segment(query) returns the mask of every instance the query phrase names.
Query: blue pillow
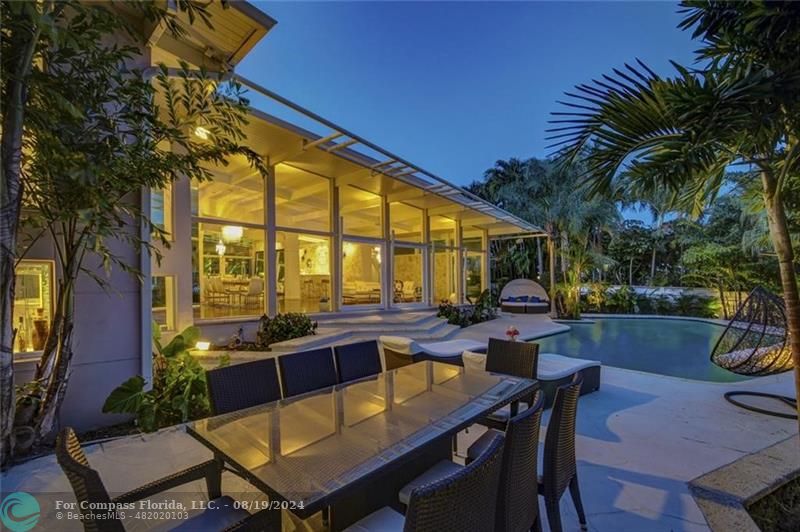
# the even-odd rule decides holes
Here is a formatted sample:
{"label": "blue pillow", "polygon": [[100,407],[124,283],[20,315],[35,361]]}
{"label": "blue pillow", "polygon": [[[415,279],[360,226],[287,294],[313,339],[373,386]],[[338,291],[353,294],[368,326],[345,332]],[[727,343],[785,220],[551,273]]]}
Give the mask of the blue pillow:
{"label": "blue pillow", "polygon": [[541,302],[541,299],[537,296],[530,296],[529,301],[530,302],[537,303]]}
{"label": "blue pillow", "polygon": [[515,297],[514,300],[516,302],[528,302],[528,296],[517,296],[519,297]]}

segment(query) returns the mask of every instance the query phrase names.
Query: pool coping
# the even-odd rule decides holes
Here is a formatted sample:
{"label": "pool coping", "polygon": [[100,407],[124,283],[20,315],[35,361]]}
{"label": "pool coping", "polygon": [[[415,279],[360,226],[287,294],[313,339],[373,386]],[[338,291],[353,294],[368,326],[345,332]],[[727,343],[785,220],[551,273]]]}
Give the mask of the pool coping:
{"label": "pool coping", "polygon": [[756,532],[760,530],[751,517],[747,509],[751,504],[767,495],[794,479],[800,477],[800,450],[798,436],[795,434],[779,442],[760,450],[742,457],[728,464],[697,477],[689,482],[689,490],[704,516],[711,530],[716,532],[739,531]]}

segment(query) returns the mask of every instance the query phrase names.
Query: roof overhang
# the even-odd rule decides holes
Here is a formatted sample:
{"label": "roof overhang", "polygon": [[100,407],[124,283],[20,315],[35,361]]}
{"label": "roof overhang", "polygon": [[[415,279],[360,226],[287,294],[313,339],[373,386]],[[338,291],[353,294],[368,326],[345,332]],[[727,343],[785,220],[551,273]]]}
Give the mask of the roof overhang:
{"label": "roof overhang", "polygon": [[[186,34],[177,39],[168,31],[165,25],[139,19],[145,42],[154,52],[154,62],[160,62],[176,68],[182,60],[196,67],[203,67],[207,69],[227,71],[233,68],[277,23],[274,19],[248,2],[241,0],[232,0],[226,3],[210,2],[206,7],[212,27],[207,26],[202,20],[195,20],[192,24],[185,12],[179,11],[174,7],[172,1],[165,2],[167,9],[171,11]],[[139,13],[123,2],[115,4],[116,9],[135,20],[139,18]]]}

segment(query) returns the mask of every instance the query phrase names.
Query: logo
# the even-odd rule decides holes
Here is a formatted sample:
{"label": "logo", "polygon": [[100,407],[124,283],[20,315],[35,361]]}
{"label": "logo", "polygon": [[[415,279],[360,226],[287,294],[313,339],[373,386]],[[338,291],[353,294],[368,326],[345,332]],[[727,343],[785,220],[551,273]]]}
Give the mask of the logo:
{"label": "logo", "polygon": [[14,492],[5,497],[0,504],[0,520],[4,526],[13,532],[24,532],[33,528],[38,522],[40,515],[40,506],[37,500],[31,495],[25,492]]}

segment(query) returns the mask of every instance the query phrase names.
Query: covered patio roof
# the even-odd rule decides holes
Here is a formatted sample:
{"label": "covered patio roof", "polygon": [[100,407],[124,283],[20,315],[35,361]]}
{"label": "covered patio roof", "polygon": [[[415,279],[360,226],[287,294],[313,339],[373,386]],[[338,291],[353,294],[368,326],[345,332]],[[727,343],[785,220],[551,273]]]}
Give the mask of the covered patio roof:
{"label": "covered patio roof", "polygon": [[[440,215],[460,220],[462,224],[486,229],[491,237],[514,234],[537,235],[545,236],[542,229],[498,207],[454,184],[365,139],[248,79],[235,74],[231,77],[260,96],[262,105],[252,105],[251,110],[252,119],[247,128],[248,142],[255,149],[269,158],[269,162],[335,179],[337,185],[349,185],[377,194],[385,195],[390,202],[398,201],[428,210],[429,215]],[[226,167],[225,173],[229,175],[239,173],[245,178],[250,171],[244,160]],[[294,123],[297,117],[303,122],[304,128]],[[270,108],[270,113],[261,108]]]}

